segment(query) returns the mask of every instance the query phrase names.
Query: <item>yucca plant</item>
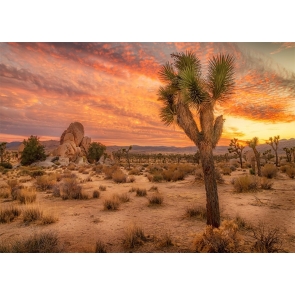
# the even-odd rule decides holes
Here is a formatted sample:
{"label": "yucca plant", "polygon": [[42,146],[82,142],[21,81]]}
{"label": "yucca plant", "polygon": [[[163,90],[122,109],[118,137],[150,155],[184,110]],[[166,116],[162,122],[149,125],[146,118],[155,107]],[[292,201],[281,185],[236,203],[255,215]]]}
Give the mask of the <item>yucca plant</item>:
{"label": "yucca plant", "polygon": [[[216,227],[220,227],[220,218],[218,194],[213,155],[213,150],[217,144],[221,136],[223,128],[223,116],[214,117],[214,109],[217,102],[221,102],[227,100],[233,92],[234,82],[234,60],[232,56],[220,54],[212,57],[209,61],[207,76],[203,77],[201,70],[201,63],[198,57],[192,52],[188,51],[184,53],[177,53],[171,54],[173,62],[168,62],[162,66],[159,72],[159,76],[161,80],[165,85],[160,87],[158,91],[158,100],[163,103],[160,113],[160,117],[164,124],[168,126],[176,123],[185,133],[188,137],[199,149],[204,175],[207,203],[207,224]],[[194,119],[195,115],[198,117]]]}

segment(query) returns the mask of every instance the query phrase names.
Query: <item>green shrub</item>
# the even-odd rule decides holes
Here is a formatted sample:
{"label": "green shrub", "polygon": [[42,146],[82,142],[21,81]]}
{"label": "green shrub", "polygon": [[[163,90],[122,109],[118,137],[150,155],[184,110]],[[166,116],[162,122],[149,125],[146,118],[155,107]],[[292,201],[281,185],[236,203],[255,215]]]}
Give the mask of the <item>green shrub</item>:
{"label": "green shrub", "polygon": [[6,169],[12,169],[13,167],[11,163],[7,162],[2,162],[1,164],[0,162],[0,166],[4,167]]}
{"label": "green shrub", "polygon": [[36,136],[32,136],[26,140],[23,141],[24,146],[24,149],[21,156],[21,164],[24,165],[29,165],[37,161],[42,161],[46,159],[45,149],[43,145],[41,145],[41,144],[38,137]]}
{"label": "green shrub", "polygon": [[106,150],[106,146],[98,142],[94,142],[89,145],[89,146],[87,154],[87,158],[90,163],[97,162],[105,152]]}

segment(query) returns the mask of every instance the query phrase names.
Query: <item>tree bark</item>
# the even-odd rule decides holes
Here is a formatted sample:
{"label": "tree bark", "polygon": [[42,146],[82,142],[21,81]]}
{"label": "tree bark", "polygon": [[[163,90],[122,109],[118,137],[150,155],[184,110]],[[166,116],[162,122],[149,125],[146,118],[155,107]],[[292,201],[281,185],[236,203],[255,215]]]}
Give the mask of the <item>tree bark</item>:
{"label": "tree bark", "polygon": [[202,165],[204,176],[206,195],[207,203],[206,201],[207,215],[207,225],[211,225],[217,228],[220,226],[220,217],[219,204],[217,186],[214,163],[212,144],[211,142],[202,141],[199,145],[200,152]]}

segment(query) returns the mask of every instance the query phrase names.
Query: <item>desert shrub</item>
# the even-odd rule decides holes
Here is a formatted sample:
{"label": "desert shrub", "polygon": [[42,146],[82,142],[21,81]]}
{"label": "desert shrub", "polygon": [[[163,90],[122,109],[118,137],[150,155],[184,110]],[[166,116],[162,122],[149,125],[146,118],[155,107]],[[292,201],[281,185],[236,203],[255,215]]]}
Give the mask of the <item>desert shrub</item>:
{"label": "desert shrub", "polygon": [[23,141],[24,147],[24,149],[21,156],[21,164],[24,165],[29,165],[37,161],[42,161],[46,159],[45,149],[43,145],[41,145],[41,144],[38,137],[36,136],[31,136],[28,139]]}
{"label": "desert shrub", "polygon": [[11,189],[12,191],[18,184],[18,180],[16,179],[10,179],[12,180],[8,180],[7,183]]}
{"label": "desert shrub", "polygon": [[234,221],[237,225],[239,229],[245,229],[247,230],[252,228],[252,226],[246,222],[244,218],[243,218],[238,214],[237,214],[234,220]]}
{"label": "desert shrub", "polygon": [[42,232],[44,233],[35,234],[25,240],[15,242],[10,248],[10,252],[17,253],[56,253],[60,252],[60,250],[58,238],[56,234],[55,233],[47,232]]}
{"label": "desert shrub", "polygon": [[1,209],[0,212],[0,223],[9,223],[11,222],[17,217],[21,214],[21,210],[17,207],[13,206],[10,207]]}
{"label": "desert shrub", "polygon": [[193,245],[193,251],[200,253],[229,253],[240,252],[241,241],[237,233],[238,229],[237,225],[234,221],[224,220],[219,228],[214,228],[211,226],[206,226],[205,230],[203,234],[199,234],[195,237]]}
{"label": "desert shrub", "polygon": [[257,191],[259,186],[259,178],[255,176],[247,175],[243,176],[241,176],[239,177],[234,179],[233,182],[235,192],[240,193],[244,192]]}
{"label": "desert shrub", "polygon": [[39,224],[42,225],[46,225],[54,223],[58,221],[58,219],[54,214],[50,213],[43,213],[41,219],[40,217]]}
{"label": "desert shrub", "polygon": [[100,196],[100,192],[98,190],[94,190],[93,193],[92,197],[95,198],[99,198]]}
{"label": "desert shrub", "polygon": [[103,203],[104,209],[105,210],[117,210],[119,207],[119,202],[120,204],[119,200],[116,195],[113,195],[112,198],[106,199],[105,199]]}
{"label": "desert shrub", "polygon": [[76,165],[74,163],[70,163],[67,167],[68,170],[72,171],[76,170]]}
{"label": "desert shrub", "polygon": [[188,207],[186,209],[186,213],[184,214],[188,217],[196,217],[202,220],[207,220],[207,209],[204,207],[196,205],[192,205],[194,206]]}
{"label": "desert shrub", "polygon": [[163,202],[163,196],[159,195],[161,194],[155,193],[157,194],[153,194],[148,198],[149,204],[150,205],[161,205]]}
{"label": "desert shrub", "polygon": [[115,198],[118,198],[121,203],[125,203],[130,201],[130,198],[127,193],[121,193],[123,194],[115,195]]}
{"label": "desert shrub", "polygon": [[231,171],[236,171],[237,167],[233,165],[232,165],[229,167]]}
{"label": "desert shrub", "polygon": [[105,244],[101,241],[99,240],[96,242],[95,253],[107,253]]}
{"label": "desert shrub", "polygon": [[295,167],[289,166],[288,168],[287,166],[286,173],[290,178],[294,179],[295,177]]}
{"label": "desert shrub", "polygon": [[255,171],[251,168],[252,169],[249,169],[250,176],[251,175],[255,175]]}
{"label": "desert shrub", "polygon": [[270,190],[272,188],[273,184],[273,182],[268,179],[269,178],[264,177],[262,179],[261,177],[260,186],[261,188],[265,190]]}
{"label": "desert shrub", "polygon": [[99,188],[100,191],[106,191],[106,186],[100,185]]}
{"label": "desert shrub", "polygon": [[113,182],[120,183],[125,183],[127,178],[127,177],[122,170],[118,169],[117,170],[113,172],[112,177],[112,179],[115,181]]}
{"label": "desert shrub", "polygon": [[158,187],[157,186],[153,186],[148,190],[150,191],[154,191],[158,192]]}
{"label": "desert shrub", "polygon": [[34,170],[30,172],[30,176],[34,178],[38,177],[39,176],[45,175],[45,172],[41,170]]}
{"label": "desert shrub", "polygon": [[146,189],[142,189],[138,188],[136,190],[136,196],[146,196],[147,194],[147,193]]}
{"label": "desert shrub", "polygon": [[285,173],[287,169],[289,166],[288,165],[284,165],[280,167],[281,172]]}
{"label": "desert shrub", "polygon": [[168,247],[173,246],[172,238],[171,237],[170,233],[168,233],[166,232],[160,242],[160,247]]}
{"label": "desert shrub", "polygon": [[55,197],[60,197],[61,195],[60,190],[60,186],[57,184],[53,186],[52,189],[52,195]]}
{"label": "desert shrub", "polygon": [[271,164],[265,164],[263,168],[262,169],[261,173],[263,174],[261,175],[270,179],[275,177],[277,174],[277,167],[275,165]]}
{"label": "desert shrub", "polygon": [[103,172],[103,165],[99,164],[97,165],[95,165],[92,170],[99,174]]}
{"label": "desert shrub", "polygon": [[112,174],[117,170],[119,170],[119,167],[115,165],[113,166],[104,166],[103,168],[103,172],[105,175],[105,179],[112,179]]}
{"label": "desert shrub", "polygon": [[282,242],[280,234],[280,231],[278,227],[272,228],[268,227],[263,223],[260,222],[258,226],[253,228],[252,231],[255,241],[252,247],[252,251],[254,252],[263,253],[273,253],[278,252],[281,250]]}
{"label": "desert shrub", "polygon": [[141,167],[136,167],[138,168],[134,168],[127,173],[130,175],[140,175],[141,171]]}
{"label": "desert shrub", "polygon": [[157,173],[153,175],[149,174],[148,177],[149,181],[156,182],[160,182],[164,180],[163,175],[158,173]]}
{"label": "desert shrub", "polygon": [[16,197],[19,202],[23,204],[28,204],[32,203],[36,201],[36,191],[34,189],[30,188],[22,188],[18,190],[17,189]]}
{"label": "desert shrub", "polygon": [[1,164],[0,162],[0,166],[1,166],[6,169],[12,169],[13,167],[11,163],[7,162],[2,162]]}
{"label": "desert shrub", "polygon": [[226,166],[224,168],[223,166],[222,173],[224,175],[231,175],[231,171],[232,171],[230,167]]}
{"label": "desert shrub", "polygon": [[133,176],[129,176],[126,181],[127,182],[131,183],[135,182],[135,177]]}
{"label": "desert shrub", "polygon": [[41,219],[43,215],[43,211],[38,207],[28,207],[23,210],[23,221],[26,222],[32,222]]}
{"label": "desert shrub", "polygon": [[60,194],[63,200],[70,199],[84,199],[85,197],[82,193],[82,187],[80,186],[75,178],[66,178],[62,181],[64,182],[60,184]]}
{"label": "desert shrub", "polygon": [[128,226],[129,227],[125,230],[124,235],[123,243],[126,247],[130,248],[134,248],[137,245],[141,245],[146,239],[143,229],[138,225],[134,224],[132,224]]}
{"label": "desert shrub", "polygon": [[54,174],[50,174],[46,175],[43,175],[36,178],[36,183],[38,188],[39,188],[43,191],[45,191],[52,188],[56,182],[56,175]]}
{"label": "desert shrub", "polygon": [[9,198],[11,194],[11,189],[8,187],[0,187],[0,198]]}
{"label": "desert shrub", "polygon": [[98,142],[94,142],[90,144],[87,153],[87,158],[90,163],[97,162],[105,152],[106,150],[106,146]]}

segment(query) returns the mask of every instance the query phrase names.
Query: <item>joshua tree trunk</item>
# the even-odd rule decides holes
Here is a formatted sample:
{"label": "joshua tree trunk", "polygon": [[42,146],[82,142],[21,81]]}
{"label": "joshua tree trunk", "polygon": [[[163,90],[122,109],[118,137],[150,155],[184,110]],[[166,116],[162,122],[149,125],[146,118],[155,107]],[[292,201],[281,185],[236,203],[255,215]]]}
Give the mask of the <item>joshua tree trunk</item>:
{"label": "joshua tree trunk", "polygon": [[207,143],[203,141],[199,145],[200,152],[202,165],[204,176],[206,195],[207,200],[206,204],[207,212],[207,224],[216,227],[220,227],[220,219],[219,204],[217,186],[214,163],[213,154],[211,143]]}
{"label": "joshua tree trunk", "polygon": [[262,176],[261,172],[260,157],[260,153],[255,149],[254,148],[254,152],[256,160],[257,166],[258,176],[262,177],[260,176]]}

